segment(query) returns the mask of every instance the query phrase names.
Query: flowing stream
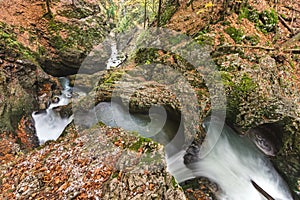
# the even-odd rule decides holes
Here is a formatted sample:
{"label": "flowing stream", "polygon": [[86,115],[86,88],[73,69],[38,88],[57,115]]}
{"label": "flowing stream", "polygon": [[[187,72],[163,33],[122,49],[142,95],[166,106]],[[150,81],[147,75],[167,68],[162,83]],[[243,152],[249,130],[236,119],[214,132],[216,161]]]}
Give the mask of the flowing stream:
{"label": "flowing stream", "polygon": [[[170,148],[178,133],[179,124],[171,120],[166,119],[166,113],[161,113],[161,109],[154,110],[150,110],[149,115],[137,114],[131,114],[120,105],[106,102],[102,102],[95,106],[91,112],[96,114],[96,116],[89,114],[83,116],[88,122],[87,126],[89,127],[100,121],[107,125],[115,127],[121,127],[126,130],[139,132],[142,136],[150,138],[165,145],[168,170],[175,178],[179,183],[197,177],[206,177],[218,184],[220,189],[217,194],[218,199],[225,200],[262,200],[267,199],[253,186],[252,180],[275,200],[293,200],[286,184],[263,153],[246,137],[241,137],[225,124],[221,135],[213,149],[204,157],[195,162],[185,165],[184,158],[186,154],[186,150],[180,150],[174,153],[174,148]],[[41,144],[48,140],[56,140],[61,134],[66,126],[73,120],[73,116],[66,118],[62,118],[54,109],[68,104],[71,97],[71,90],[68,79],[60,78],[64,89],[59,97],[58,102],[52,104],[43,112],[34,112],[32,116],[35,122],[36,132]],[[214,128],[209,126],[213,125],[210,120],[206,120],[203,125],[208,134],[218,134]],[[90,118],[87,116],[95,116]]]}
{"label": "flowing stream", "polygon": [[68,105],[71,97],[72,97],[72,89],[69,85],[69,80],[66,78],[61,78],[59,79],[63,87],[63,90],[61,95],[57,97],[56,98],[56,102],[52,102],[46,110],[41,112],[33,112],[32,115],[35,125],[36,133],[40,143],[41,144],[49,140],[56,140],[61,134],[67,125],[73,120],[73,116],[69,117],[62,117],[59,112],[58,113],[55,109],[62,106]]}
{"label": "flowing stream", "polygon": [[[197,161],[184,165],[184,159],[187,154],[186,149],[182,149],[182,142],[184,142],[182,128],[179,123],[168,119],[164,109],[154,109],[149,111],[149,115],[137,114],[131,114],[123,106],[112,103],[102,102],[97,105],[91,110],[81,116],[75,118],[75,123],[90,127],[100,121],[107,125],[114,127],[120,127],[130,131],[135,131],[145,137],[151,138],[165,146],[168,171],[173,175],[178,182],[182,182],[197,177],[206,177],[218,184],[220,189],[217,194],[218,199],[225,200],[262,200],[267,199],[254,186],[255,183],[264,191],[270,195],[274,200],[293,200],[286,184],[263,153],[246,137],[241,137],[225,124],[220,137],[210,152],[205,156],[200,158],[201,152],[201,147],[199,153],[194,155]],[[56,102],[52,102],[46,110],[41,112],[33,112],[32,116],[34,120],[37,135],[41,144],[49,140],[56,140],[61,134],[65,128],[73,119],[73,115],[69,117],[62,117],[56,109],[62,106],[68,105],[72,94],[72,89],[69,85],[69,80],[65,78],[59,78],[63,88],[62,94],[56,98]],[[118,58],[118,52],[116,42],[111,45],[111,56],[107,63],[107,69],[115,67],[123,61]],[[208,135],[218,136],[217,130],[209,120],[206,120],[203,125]]]}
{"label": "flowing stream", "polygon": [[[254,186],[252,181],[273,198],[277,200],[293,200],[286,184],[274,168],[271,163],[266,157],[248,137],[241,137],[225,124],[221,135],[215,146],[207,155],[196,162],[192,163],[187,166],[184,163],[185,150],[181,150],[177,152],[173,152],[168,143],[173,143],[178,126],[176,123],[169,120],[164,121],[159,115],[165,113],[153,112],[149,114],[150,118],[144,115],[130,114],[119,106],[104,102],[97,105],[95,108],[97,119],[110,126],[118,126],[130,131],[135,130],[145,137],[149,136],[156,141],[166,145],[166,154],[168,167],[168,171],[175,177],[178,182],[182,182],[189,179],[197,177],[206,177],[219,185],[220,189],[216,195],[222,200],[263,200],[267,199]],[[207,128],[213,124],[208,118],[203,124],[206,131],[210,134],[217,135],[215,127]],[[162,122],[166,122],[166,125],[162,125]]]}
{"label": "flowing stream", "polygon": [[[177,156],[169,159],[169,169],[176,179],[180,182],[187,180],[193,177],[206,177],[218,184],[221,190],[217,195],[220,200],[262,200],[266,199],[254,186],[252,182],[253,181],[262,189],[270,195],[273,199],[280,200],[291,200],[293,199],[286,184],[274,168],[270,162],[247,137],[241,137],[225,124],[220,138],[210,153],[204,157],[193,163],[189,164],[189,169],[185,168],[184,164],[176,165],[176,162],[181,159],[185,152],[179,152]],[[208,134],[216,134],[214,127],[208,128],[212,123],[208,120],[206,120],[203,125]]]}

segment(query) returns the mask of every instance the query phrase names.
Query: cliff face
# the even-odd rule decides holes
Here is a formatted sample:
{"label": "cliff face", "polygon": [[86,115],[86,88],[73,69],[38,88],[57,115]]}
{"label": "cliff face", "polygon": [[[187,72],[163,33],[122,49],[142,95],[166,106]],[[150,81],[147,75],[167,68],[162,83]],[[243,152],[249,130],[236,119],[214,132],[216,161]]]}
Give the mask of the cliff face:
{"label": "cliff face", "polygon": [[[34,132],[35,132],[31,116],[32,110],[44,109],[51,94],[60,88],[56,80],[52,78],[41,69],[37,63],[30,59],[30,50],[17,41],[17,35],[13,33],[13,30],[1,22],[0,41],[0,78],[1,82],[0,87],[0,114],[1,118],[0,123],[0,130],[2,139],[1,144],[0,155],[3,156],[13,155],[21,149],[30,149],[37,146],[38,142]],[[11,159],[11,157],[1,159],[3,163],[7,160]]]}
{"label": "cliff face", "polygon": [[91,49],[93,45],[98,44],[113,26],[113,18],[106,15],[111,5],[108,1],[57,1],[51,1],[50,4],[51,15],[46,8],[46,3],[42,1],[21,1],[16,0],[8,2],[1,2],[0,5],[3,11],[0,18],[1,22],[10,26],[17,37],[18,42],[29,49],[32,55],[39,63],[47,73],[56,76],[63,76],[76,73],[81,63],[86,55]]}
{"label": "cliff face", "polygon": [[76,5],[69,1],[50,1],[51,16],[47,11],[45,2],[41,1],[21,1],[15,0],[8,2],[0,1],[1,14],[0,19],[0,95],[0,130],[2,139],[1,144],[0,156],[5,156],[1,160],[4,162],[11,159],[20,149],[27,151],[38,145],[31,115],[33,111],[45,109],[48,105],[50,100],[53,95],[57,95],[61,89],[60,83],[53,76],[62,76],[76,73],[85,55],[93,45],[98,43],[110,28],[112,22],[104,14],[106,11],[102,4],[95,1],[76,1]]}

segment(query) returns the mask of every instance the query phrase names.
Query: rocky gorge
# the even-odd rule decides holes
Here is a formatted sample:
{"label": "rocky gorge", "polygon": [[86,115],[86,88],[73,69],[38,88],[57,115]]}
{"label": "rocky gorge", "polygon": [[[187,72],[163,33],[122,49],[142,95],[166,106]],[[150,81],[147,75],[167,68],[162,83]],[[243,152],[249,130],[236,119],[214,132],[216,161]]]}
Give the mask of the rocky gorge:
{"label": "rocky gorge", "polygon": [[[164,83],[165,76],[162,72],[165,65],[180,73],[195,93],[199,109],[199,121],[193,122],[191,127],[198,127],[195,135],[189,135],[195,146],[200,146],[206,133],[199,125],[211,110],[211,97],[203,76],[186,60],[172,52],[161,49],[142,49],[126,55],[127,59],[118,67],[96,73],[96,79],[92,79],[84,74],[76,74],[93,48],[103,41],[110,31],[119,26],[112,10],[118,2],[85,0],[75,1],[51,1],[52,14],[48,16],[44,1],[21,1],[15,0],[11,2],[0,2],[0,6],[4,11],[0,18],[1,31],[0,36],[0,132],[1,136],[0,143],[1,170],[0,181],[0,197],[12,199],[116,199],[214,199],[218,189],[216,185],[203,177],[187,181],[179,185],[168,171],[163,145],[132,132],[98,123],[83,130],[78,129],[76,120],[68,126],[57,141],[49,141],[39,147],[31,112],[45,110],[54,97],[60,94],[62,87],[57,77],[68,76],[72,85],[88,92],[89,99],[74,98],[72,104],[62,108],[61,112],[69,116],[82,108],[90,108],[101,102],[110,102],[117,87],[122,86],[131,113],[148,114],[152,104],[163,105],[171,119],[178,122],[186,111],[182,110],[183,105],[170,88],[186,84],[180,79],[174,79],[173,85]],[[275,131],[269,128],[263,136],[269,140],[275,137],[277,150],[269,157],[275,167],[287,182],[295,200],[299,198],[300,189],[299,162],[300,143],[299,116],[299,54],[289,50],[299,48],[299,41],[284,50],[278,47],[300,31],[299,12],[289,10],[289,1],[275,5],[265,1],[257,2],[247,1],[246,5],[229,5],[225,11],[221,1],[212,5],[208,2],[192,1],[167,1],[163,6],[162,22],[166,28],[189,35],[197,44],[210,46],[210,55],[220,73],[227,100],[226,115],[226,122],[241,135],[249,135],[261,125],[275,122],[280,128],[280,135],[272,135]],[[286,21],[293,20],[293,34],[278,19],[279,14]],[[150,72],[141,66],[150,63],[162,64]],[[108,59],[110,50],[103,48],[101,56]],[[179,87],[180,92],[190,94],[190,91]],[[211,17],[206,16],[204,12],[212,12]],[[190,121],[190,116],[186,114],[186,120]],[[186,110],[194,110],[192,105]],[[296,2],[295,10],[300,9]],[[105,61],[98,64],[106,66]],[[184,127],[188,133],[189,127]],[[157,21],[153,20],[153,27]],[[74,89],[73,96],[77,95]]]}

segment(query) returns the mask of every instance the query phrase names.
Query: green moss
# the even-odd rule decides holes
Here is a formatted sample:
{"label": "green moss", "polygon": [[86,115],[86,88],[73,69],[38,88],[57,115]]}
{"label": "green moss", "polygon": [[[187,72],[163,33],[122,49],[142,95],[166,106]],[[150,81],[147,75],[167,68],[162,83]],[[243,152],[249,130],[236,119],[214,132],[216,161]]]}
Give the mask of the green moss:
{"label": "green moss", "polygon": [[268,33],[266,32],[271,32],[276,30],[276,27],[278,23],[278,16],[274,9],[270,9],[272,10],[266,10],[260,13],[259,16],[260,21],[257,23],[257,27],[263,32]]}
{"label": "green moss", "polygon": [[229,27],[225,29],[225,32],[237,43],[241,43],[244,37],[244,32],[242,31],[243,30],[237,29],[234,27]]}
{"label": "green moss", "polygon": [[223,71],[221,75],[223,83],[227,91],[227,115],[228,119],[230,122],[234,122],[236,117],[239,113],[239,109],[241,102],[244,102],[247,97],[250,93],[255,92],[257,85],[247,74],[243,74],[240,80],[235,80],[231,74]]}
{"label": "green moss", "polygon": [[119,171],[116,171],[112,173],[111,178],[113,179],[118,177],[119,175]]}
{"label": "green moss", "polygon": [[178,187],[178,184],[175,178],[172,176],[172,180],[170,181],[172,181],[172,185],[174,188]]}
{"label": "green moss", "polygon": [[178,5],[170,4],[171,5],[167,5],[165,10],[164,11],[161,16],[161,20],[160,24],[161,22],[160,26],[166,25],[167,23],[172,17],[176,11],[178,7]]}
{"label": "green moss", "polygon": [[245,73],[242,77],[240,82],[235,85],[234,89],[238,94],[243,95],[243,96],[248,94],[249,93],[254,91],[257,87],[257,86],[250,77],[246,74]]}
{"label": "green moss", "polygon": [[5,24],[0,22],[0,44],[4,46],[7,54],[11,53],[19,55],[22,59],[27,59],[33,61],[34,61],[37,55],[28,48],[23,46],[22,44],[17,41],[17,37],[14,33],[13,29],[15,28],[13,27],[11,27]]}
{"label": "green moss", "polygon": [[139,49],[137,53],[136,51],[135,57],[134,60],[135,58],[135,63],[140,64],[148,64],[154,62],[159,56],[160,55],[156,52],[159,50],[152,48],[148,48],[150,49]]}
{"label": "green moss", "polygon": [[[51,19],[50,21],[49,19],[48,29],[50,33],[52,36],[50,39],[50,44],[59,51],[64,51],[67,49],[80,49],[85,48],[89,49],[93,47],[93,45],[98,44],[103,38],[104,37],[103,28],[100,26],[96,28],[87,28],[75,25],[60,22],[53,19]],[[61,31],[67,33],[67,37],[62,39],[61,35]]]}
{"label": "green moss", "polygon": [[224,21],[220,23],[224,26],[229,26],[231,23],[228,21]]}
{"label": "green moss", "polygon": [[38,49],[37,51],[38,55],[42,56],[46,54],[47,51],[45,47],[40,45],[39,44]]}
{"label": "green moss", "polygon": [[61,49],[65,47],[66,46],[67,46],[65,41],[64,41],[60,35],[56,35],[52,37],[52,39],[51,37],[49,41],[52,46],[56,49]]}
{"label": "green moss", "polygon": [[245,41],[249,42],[251,45],[257,45],[259,42],[259,37],[255,35],[255,36],[248,35],[245,37]]}
{"label": "green moss", "polygon": [[214,38],[210,36],[209,35],[202,32],[196,37],[195,38],[196,42],[201,45],[213,45],[214,43]]}
{"label": "green moss", "polygon": [[80,19],[85,18],[92,15],[93,13],[93,11],[91,10],[78,7],[77,8],[70,10],[64,10],[58,13],[62,16],[69,18],[73,18]]}
{"label": "green moss", "polygon": [[186,181],[185,182],[180,184],[183,190],[191,189],[195,189],[199,188],[199,184],[197,179],[194,179]]}
{"label": "green moss", "polygon": [[134,143],[129,146],[129,149],[134,151],[138,151],[142,146],[148,143],[152,142],[153,141],[149,138],[145,138],[142,137],[138,138],[137,142]]}
{"label": "green moss", "polygon": [[244,18],[248,19],[249,21],[254,22],[256,27],[261,31],[265,33],[271,32],[276,30],[276,27],[278,23],[278,15],[274,9],[262,11],[263,12],[258,12],[258,11],[249,6],[246,6],[240,9],[238,20],[239,19],[240,20]]}
{"label": "green moss", "polygon": [[121,79],[125,72],[123,71],[121,71],[117,70],[119,71],[114,71],[106,75],[105,75],[103,84],[104,82],[104,84],[108,84],[110,85],[114,83],[116,81],[117,81]]}
{"label": "green moss", "polygon": [[259,12],[250,6],[249,5],[242,7],[239,11],[238,21],[239,20],[243,20],[241,19],[245,18],[252,22],[257,23],[259,20]]}

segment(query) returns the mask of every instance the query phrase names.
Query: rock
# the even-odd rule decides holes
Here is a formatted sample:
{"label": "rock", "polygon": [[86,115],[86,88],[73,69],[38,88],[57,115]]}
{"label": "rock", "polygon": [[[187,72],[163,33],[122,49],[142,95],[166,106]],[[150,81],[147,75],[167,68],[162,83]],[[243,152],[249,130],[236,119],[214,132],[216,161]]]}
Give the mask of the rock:
{"label": "rock", "polygon": [[[0,133],[13,134],[13,142],[19,143],[21,150],[29,150],[39,145],[35,135],[35,131],[31,117],[32,111],[38,109],[43,110],[47,108],[47,103],[49,99],[50,90],[52,85],[55,85],[55,81],[48,76],[44,71],[32,62],[24,59],[15,58],[11,58],[7,54],[0,65],[0,129]],[[38,98],[39,94],[43,90],[44,95],[41,99]],[[5,136],[1,135],[0,139]],[[44,86],[46,82],[48,86]]]}
{"label": "rock", "polygon": [[40,105],[39,103],[38,109],[41,110],[46,110],[47,108],[47,104],[43,103],[41,103]]}
{"label": "rock", "polygon": [[49,58],[45,58],[44,60],[40,60],[41,65],[45,71],[46,72],[54,76],[65,76],[69,75],[76,74],[79,69],[81,65],[81,64],[86,56],[84,52],[76,50],[70,49],[63,51],[58,56]]}
{"label": "rock", "polygon": [[260,150],[262,150],[265,154],[270,156],[274,156],[279,152],[283,145],[282,140],[284,132],[284,126],[278,122],[276,123],[269,123],[260,125],[256,127],[250,128],[246,133],[257,146]]}

